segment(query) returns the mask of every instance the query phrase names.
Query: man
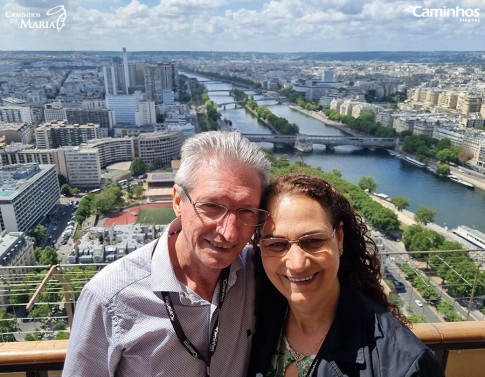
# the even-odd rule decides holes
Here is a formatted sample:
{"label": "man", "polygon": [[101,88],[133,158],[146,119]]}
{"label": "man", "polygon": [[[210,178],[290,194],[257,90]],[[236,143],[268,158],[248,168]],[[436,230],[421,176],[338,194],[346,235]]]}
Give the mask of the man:
{"label": "man", "polygon": [[199,134],[187,140],[182,147],[180,168],[176,175],[173,196],[173,206],[176,217],[161,237],[106,267],[85,286],[78,300],[63,375],[68,376],[242,376],[246,374],[254,326],[254,282],[250,260],[252,249],[246,246],[256,227],[266,219],[267,212],[259,209],[262,193],[269,183],[270,163],[258,147],[236,132],[226,133],[212,131]]}

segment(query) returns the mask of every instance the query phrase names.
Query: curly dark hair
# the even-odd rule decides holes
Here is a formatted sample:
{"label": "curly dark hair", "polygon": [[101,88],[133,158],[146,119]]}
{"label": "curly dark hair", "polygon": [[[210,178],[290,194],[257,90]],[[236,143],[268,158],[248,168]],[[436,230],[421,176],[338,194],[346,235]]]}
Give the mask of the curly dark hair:
{"label": "curly dark hair", "polygon": [[[327,182],[319,177],[297,174],[284,174],[276,177],[266,191],[262,201],[262,208],[266,209],[270,199],[283,195],[299,195],[311,198],[320,204],[323,208],[327,210],[332,219],[332,223],[334,227],[340,223],[343,223],[344,241],[343,246],[344,252],[340,259],[340,265],[338,273],[338,278],[342,286],[346,286],[361,293],[389,310],[393,316],[403,323],[407,323],[406,319],[397,306],[389,301],[381,284],[381,265],[378,256],[378,249],[370,234],[369,230],[363,220],[355,211],[346,197]],[[252,242],[256,252],[254,257],[259,289],[268,294],[270,298],[281,302],[281,297],[279,297],[263,270],[258,244],[261,229],[259,228],[256,232]]]}

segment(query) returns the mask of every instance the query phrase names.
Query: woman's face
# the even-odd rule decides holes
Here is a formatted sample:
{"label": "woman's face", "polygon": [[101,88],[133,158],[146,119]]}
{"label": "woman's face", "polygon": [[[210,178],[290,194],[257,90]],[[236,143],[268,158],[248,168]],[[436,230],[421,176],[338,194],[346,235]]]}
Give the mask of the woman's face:
{"label": "woman's face", "polygon": [[343,233],[341,223],[334,231],[331,217],[317,201],[304,196],[282,195],[269,200],[268,209],[270,216],[263,227],[261,237],[263,239],[279,237],[291,240],[296,240],[303,236],[319,233],[324,233],[328,236],[319,248],[319,252],[311,254],[306,252],[296,243],[292,243],[290,248],[284,256],[266,256],[262,246],[262,262],[267,275],[273,284],[286,298],[290,304],[314,304],[320,302],[325,302],[339,294],[339,284],[337,276],[339,265],[339,251],[343,246]]}

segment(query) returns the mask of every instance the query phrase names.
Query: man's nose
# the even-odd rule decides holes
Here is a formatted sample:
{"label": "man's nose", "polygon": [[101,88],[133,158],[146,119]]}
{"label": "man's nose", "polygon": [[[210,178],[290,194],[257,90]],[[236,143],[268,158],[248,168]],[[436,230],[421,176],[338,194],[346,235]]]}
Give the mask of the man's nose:
{"label": "man's nose", "polygon": [[238,231],[239,221],[237,217],[236,212],[229,211],[219,220],[218,231],[227,241],[232,242],[236,240],[238,235]]}

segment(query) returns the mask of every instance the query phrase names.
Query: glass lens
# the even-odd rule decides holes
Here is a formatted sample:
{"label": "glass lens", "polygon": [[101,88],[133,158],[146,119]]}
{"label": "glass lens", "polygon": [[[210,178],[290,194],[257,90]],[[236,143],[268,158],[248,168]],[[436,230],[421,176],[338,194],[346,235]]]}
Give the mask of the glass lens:
{"label": "glass lens", "polygon": [[259,244],[264,253],[276,255],[285,254],[286,252],[289,248],[290,244],[288,240],[283,238],[270,238],[268,239],[261,239]]}
{"label": "glass lens", "polygon": [[304,236],[299,239],[299,244],[302,249],[308,253],[312,253],[317,252],[322,250],[327,242],[331,239],[330,235],[323,233],[318,233],[320,234],[315,234]]}
{"label": "glass lens", "polygon": [[215,220],[226,214],[227,209],[225,206],[213,203],[205,202],[196,202],[195,205],[196,208],[200,214],[208,218],[208,219]]}

